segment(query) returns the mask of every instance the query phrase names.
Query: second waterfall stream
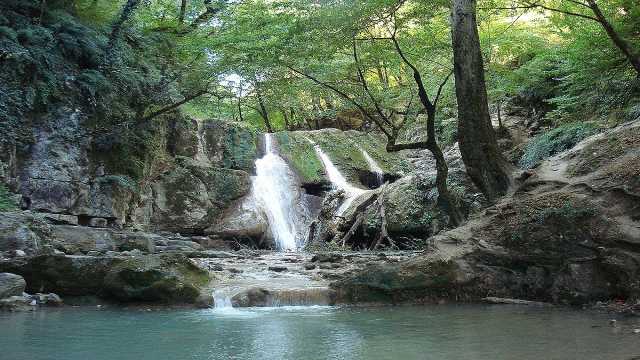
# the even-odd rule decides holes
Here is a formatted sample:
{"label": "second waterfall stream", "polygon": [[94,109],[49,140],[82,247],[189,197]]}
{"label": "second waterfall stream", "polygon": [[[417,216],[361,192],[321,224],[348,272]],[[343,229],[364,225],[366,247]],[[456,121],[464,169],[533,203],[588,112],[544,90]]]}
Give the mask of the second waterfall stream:
{"label": "second waterfall stream", "polygon": [[302,201],[300,188],[295,181],[295,176],[285,160],[278,155],[273,145],[273,135],[268,133],[265,136],[265,156],[255,161],[256,171],[256,176],[253,180],[252,190],[257,203],[266,215],[270,230],[278,250],[295,251],[303,245],[306,229],[305,221],[307,217],[306,210]]}

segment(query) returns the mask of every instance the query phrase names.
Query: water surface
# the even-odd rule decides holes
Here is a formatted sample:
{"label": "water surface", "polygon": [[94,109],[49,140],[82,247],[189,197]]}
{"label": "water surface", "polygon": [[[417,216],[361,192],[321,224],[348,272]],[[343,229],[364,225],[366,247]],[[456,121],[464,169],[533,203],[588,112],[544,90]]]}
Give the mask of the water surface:
{"label": "water surface", "polygon": [[152,311],[84,308],[36,311],[32,313],[0,313],[0,360],[34,360],[53,359],[76,360],[253,359],[468,359],[578,359],[582,360],[625,359],[640,355],[640,334],[634,334],[631,329],[640,327],[640,319],[621,319],[617,328],[608,326],[609,315],[567,310],[530,308],[514,306],[464,306],[447,305],[424,307],[337,308],[331,307],[299,307],[256,309],[204,310],[172,310]]}

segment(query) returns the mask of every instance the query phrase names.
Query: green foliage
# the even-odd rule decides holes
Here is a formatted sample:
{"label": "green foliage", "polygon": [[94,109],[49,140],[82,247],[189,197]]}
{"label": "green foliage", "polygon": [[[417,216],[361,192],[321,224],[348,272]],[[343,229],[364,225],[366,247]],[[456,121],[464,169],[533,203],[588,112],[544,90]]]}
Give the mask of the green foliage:
{"label": "green foliage", "polygon": [[597,126],[592,123],[573,123],[566,124],[537,136],[528,143],[524,154],[519,163],[520,167],[527,169],[531,168],[538,164],[542,160],[562,151],[569,149],[588,136],[594,134],[597,130]]}
{"label": "green foliage", "polygon": [[0,212],[5,211],[9,211],[17,209],[17,205],[13,199],[12,197],[12,193],[9,191],[4,183],[0,182]]}

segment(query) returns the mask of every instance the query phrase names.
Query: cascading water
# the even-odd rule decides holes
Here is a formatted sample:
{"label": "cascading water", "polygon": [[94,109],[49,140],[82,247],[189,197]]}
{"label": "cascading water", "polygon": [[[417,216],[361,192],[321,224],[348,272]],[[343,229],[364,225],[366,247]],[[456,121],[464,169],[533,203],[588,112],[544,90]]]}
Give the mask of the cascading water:
{"label": "cascading water", "polygon": [[272,134],[265,134],[265,155],[256,161],[256,176],[253,180],[252,190],[258,204],[266,215],[271,233],[276,243],[278,250],[292,251],[298,249],[302,244],[305,233],[305,225],[304,227],[306,209],[302,203],[300,190],[294,181],[295,177],[285,160],[274,151]]}
{"label": "cascading water", "polygon": [[310,139],[306,139],[313,145],[316,152],[323,164],[329,180],[337,189],[342,190],[345,194],[345,199],[337,211],[337,214],[342,214],[357,197],[365,192],[365,190],[356,187],[350,184],[347,180],[333,163],[326,153],[322,150],[320,146]]}
{"label": "cascading water", "polygon": [[365,150],[358,146],[359,149],[369,166],[370,171],[376,176],[376,185],[381,187],[384,183],[384,172],[377,162],[368,154]]}

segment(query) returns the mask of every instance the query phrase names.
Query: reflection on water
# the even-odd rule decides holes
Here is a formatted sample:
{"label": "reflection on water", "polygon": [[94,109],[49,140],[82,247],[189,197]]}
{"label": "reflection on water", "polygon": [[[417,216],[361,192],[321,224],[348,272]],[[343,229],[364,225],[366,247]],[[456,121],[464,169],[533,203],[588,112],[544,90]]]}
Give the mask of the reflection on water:
{"label": "reflection on water", "polygon": [[510,306],[477,306],[453,306],[370,308],[298,307],[159,311],[75,309],[49,310],[30,313],[0,314],[0,359],[21,360],[63,359],[68,360],[92,359],[96,360],[195,359],[500,359],[626,359],[640,355],[640,336],[631,331],[640,327],[640,319],[620,319],[618,328],[609,328],[607,315],[556,309],[540,309]]}

